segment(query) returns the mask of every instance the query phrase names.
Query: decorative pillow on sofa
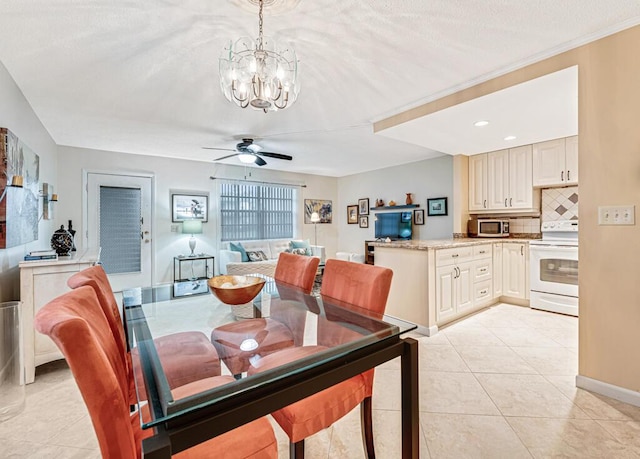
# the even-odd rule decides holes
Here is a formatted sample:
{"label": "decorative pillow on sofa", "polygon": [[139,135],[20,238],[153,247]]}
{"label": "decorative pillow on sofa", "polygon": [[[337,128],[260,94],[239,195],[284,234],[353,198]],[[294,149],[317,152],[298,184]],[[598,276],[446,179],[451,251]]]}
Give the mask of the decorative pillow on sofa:
{"label": "decorative pillow on sofa", "polygon": [[246,262],[250,261],[247,253],[245,249],[240,242],[236,244],[230,242],[229,245],[230,250],[233,251],[240,252],[241,254],[241,260],[242,262]]}
{"label": "decorative pillow on sofa", "polygon": [[290,253],[300,255],[307,256],[307,249],[305,248],[293,248],[295,249],[290,249]]}
{"label": "decorative pillow on sofa", "polygon": [[266,261],[269,259],[263,251],[248,251],[247,254],[249,261],[253,262],[260,261]]}
{"label": "decorative pillow on sofa", "polygon": [[296,241],[292,240],[290,243],[290,249],[291,247],[292,253],[296,253],[293,250],[298,249],[305,249],[305,255],[310,256],[314,255],[313,254],[309,241],[309,240],[300,241]]}

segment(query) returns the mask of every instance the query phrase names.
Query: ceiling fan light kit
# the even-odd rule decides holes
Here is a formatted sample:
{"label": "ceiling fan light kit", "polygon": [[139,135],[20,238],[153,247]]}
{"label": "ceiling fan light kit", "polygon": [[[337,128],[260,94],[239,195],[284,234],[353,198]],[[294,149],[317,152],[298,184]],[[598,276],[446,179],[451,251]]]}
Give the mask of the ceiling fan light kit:
{"label": "ceiling fan light kit", "polygon": [[219,60],[220,83],[222,91],[227,99],[242,108],[251,107],[265,112],[281,110],[290,107],[296,100],[299,92],[298,73],[298,63],[295,51],[291,45],[279,46],[276,41],[263,36],[263,0],[259,0],[259,32],[258,39],[254,40],[248,37],[243,37],[234,42],[230,41],[229,45],[224,50]]}

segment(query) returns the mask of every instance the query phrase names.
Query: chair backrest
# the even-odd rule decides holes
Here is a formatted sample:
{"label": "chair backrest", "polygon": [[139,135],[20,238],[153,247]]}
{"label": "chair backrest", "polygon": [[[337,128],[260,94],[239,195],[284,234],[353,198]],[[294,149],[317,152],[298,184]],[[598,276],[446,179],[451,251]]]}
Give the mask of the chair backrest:
{"label": "chair backrest", "polygon": [[67,361],[88,409],[98,440],[103,457],[135,458],[139,455],[137,437],[129,414],[128,388],[126,369],[123,365],[116,342],[100,306],[95,291],[88,285],[69,292],[51,301],[38,311],[34,321],[36,330],[50,337],[60,349]]}
{"label": "chair backrest", "polygon": [[96,294],[117,344],[119,350],[126,362],[127,349],[126,338],[122,320],[116,300],[114,296],[106,273],[101,265],[96,265],[85,269],[73,275],[67,280],[67,284],[70,288],[75,289],[82,286],[88,286],[94,289]]}
{"label": "chair backrest", "polygon": [[279,256],[275,271],[274,277],[276,281],[295,287],[302,289],[307,294],[311,292],[320,260],[320,258],[293,254],[284,252]]}
{"label": "chair backrest", "polygon": [[359,307],[380,315],[384,314],[393,274],[391,269],[378,266],[357,263],[334,259],[329,259],[326,263],[322,281],[321,294],[323,298],[327,298]]}

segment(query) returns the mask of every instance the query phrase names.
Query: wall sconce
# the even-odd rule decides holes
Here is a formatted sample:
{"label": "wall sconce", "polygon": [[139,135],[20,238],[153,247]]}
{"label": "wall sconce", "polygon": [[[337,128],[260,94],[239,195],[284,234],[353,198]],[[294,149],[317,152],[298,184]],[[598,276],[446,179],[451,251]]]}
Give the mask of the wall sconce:
{"label": "wall sconce", "polygon": [[41,215],[40,219],[49,220],[53,218],[53,210],[50,206],[50,202],[58,202],[58,195],[53,192],[53,186],[43,181],[42,190],[40,190],[40,195],[43,199],[42,215]]}
{"label": "wall sconce", "polygon": [[11,183],[6,186],[1,196],[0,197],[0,203],[5,197],[7,192],[10,187],[18,188],[22,188],[23,186],[23,177],[19,175],[14,175],[11,180]]}

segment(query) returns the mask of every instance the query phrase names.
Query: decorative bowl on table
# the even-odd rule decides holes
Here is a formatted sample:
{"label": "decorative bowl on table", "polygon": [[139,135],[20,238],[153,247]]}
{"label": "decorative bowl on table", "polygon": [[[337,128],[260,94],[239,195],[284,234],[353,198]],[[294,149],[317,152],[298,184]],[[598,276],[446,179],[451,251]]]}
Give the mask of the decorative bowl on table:
{"label": "decorative bowl on table", "polygon": [[265,279],[253,276],[231,275],[220,275],[209,279],[208,284],[212,294],[218,298],[222,303],[230,305],[241,305],[251,302],[260,292],[265,284]]}

